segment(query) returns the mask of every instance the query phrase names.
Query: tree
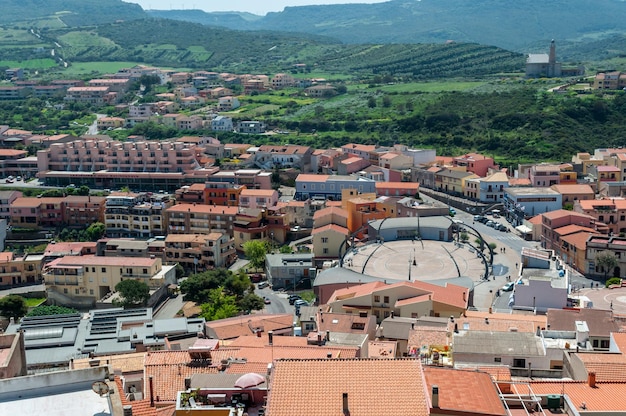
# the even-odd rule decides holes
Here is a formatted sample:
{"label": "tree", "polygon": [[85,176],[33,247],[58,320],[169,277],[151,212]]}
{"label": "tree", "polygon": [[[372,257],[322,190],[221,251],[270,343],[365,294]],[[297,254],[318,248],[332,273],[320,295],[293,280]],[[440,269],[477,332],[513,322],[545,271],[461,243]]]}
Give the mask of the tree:
{"label": "tree", "polygon": [[245,255],[249,260],[251,265],[254,269],[258,269],[263,267],[265,263],[265,257],[268,251],[268,248],[266,242],[261,240],[251,240],[244,243],[243,247]]}
{"label": "tree", "polygon": [[17,319],[23,316],[27,313],[28,308],[25,300],[23,297],[16,295],[9,295],[0,299],[0,315],[1,315],[7,318],[13,318]]}
{"label": "tree", "polygon": [[123,299],[120,301],[120,305],[124,307],[128,307],[144,305],[150,296],[148,285],[144,282],[132,279],[121,280],[115,287],[115,290],[118,291]]}
{"label": "tree", "polygon": [[90,241],[96,241],[103,237],[105,233],[106,229],[106,225],[100,222],[95,222],[90,225],[85,231],[85,237]]}
{"label": "tree", "polygon": [[235,296],[225,294],[223,288],[220,287],[209,291],[208,302],[202,304],[201,307],[202,313],[199,315],[209,321],[223,319],[236,316],[239,311],[236,301]]}
{"label": "tree", "polygon": [[469,236],[467,232],[462,232],[460,235],[460,240],[465,243],[466,242],[469,240]]}
{"label": "tree", "polygon": [[185,271],[183,267],[180,263],[177,263],[175,268],[176,278],[179,279],[183,278],[185,275]]}
{"label": "tree", "polygon": [[614,253],[610,251],[602,251],[596,255],[595,259],[596,267],[596,271],[600,270],[604,272],[604,278],[606,279],[609,272],[619,265],[618,259]]}
{"label": "tree", "polygon": [[43,316],[54,315],[69,314],[79,312],[75,309],[61,306],[51,305],[41,305],[34,308],[29,312],[28,312],[26,316]]}
{"label": "tree", "polygon": [[192,301],[201,304],[206,302],[209,298],[210,291],[224,285],[226,281],[232,273],[225,269],[216,269],[192,275],[180,283],[180,289],[185,301]]}
{"label": "tree", "polygon": [[246,273],[241,269],[238,274],[231,273],[224,283],[224,289],[230,294],[234,295],[238,300],[243,298],[246,291],[253,290],[254,288],[250,279]]}
{"label": "tree", "polygon": [[265,304],[263,299],[257,295],[252,293],[247,293],[243,298],[240,303],[241,310],[246,311],[260,310],[264,309]]}

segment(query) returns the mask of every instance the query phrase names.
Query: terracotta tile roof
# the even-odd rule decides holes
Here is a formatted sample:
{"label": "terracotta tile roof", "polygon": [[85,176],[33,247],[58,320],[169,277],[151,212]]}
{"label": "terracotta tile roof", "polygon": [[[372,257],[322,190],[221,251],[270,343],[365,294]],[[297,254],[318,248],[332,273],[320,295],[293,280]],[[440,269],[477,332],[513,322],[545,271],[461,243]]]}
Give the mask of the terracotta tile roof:
{"label": "terracotta tile roof", "polygon": [[562,241],[572,245],[580,249],[585,250],[589,237],[595,234],[595,232],[579,232],[572,234],[568,235],[561,238]]}
{"label": "terracotta tile roof", "polygon": [[326,201],[326,206],[329,207],[341,207],[342,205],[342,201]]}
{"label": "terracotta tile roof", "polygon": [[[367,332],[370,327],[376,328],[376,318],[373,314],[366,317],[362,317],[357,314],[329,313],[325,312],[322,317],[317,316],[318,327],[320,332],[325,332],[327,331],[345,333],[355,333],[362,334]],[[364,325],[363,329],[359,329],[362,323]]]}
{"label": "terracotta tile roof", "polygon": [[423,346],[442,346],[449,345],[448,330],[444,327],[435,327],[431,325],[417,325],[409,331],[408,344],[409,351],[414,349],[418,350]]}
{"label": "terracotta tile roof", "polygon": [[[626,407],[626,399],[624,392],[626,387],[624,383],[596,383],[595,387],[590,387],[585,381],[543,381],[531,382],[530,386],[535,394],[542,395],[554,394],[559,395],[563,394],[567,395],[576,409],[580,409],[584,401],[586,408],[586,412],[594,412],[623,411]],[[513,391],[523,395],[528,393],[528,384],[520,385],[512,384]]]}
{"label": "terracotta tile roof", "polygon": [[327,207],[319,210],[314,213],[313,218],[314,220],[322,217],[328,215],[337,215],[346,218],[348,218],[348,212],[344,209],[333,206],[329,207]]}
{"label": "terracotta tile roof", "polygon": [[296,181],[317,182],[326,182],[326,181],[329,177],[329,175],[307,174],[299,174],[296,179]]}
{"label": "terracotta tile roof", "polygon": [[146,398],[142,400],[136,400],[132,401],[128,400],[124,391],[122,380],[116,376],[115,381],[121,402],[122,406],[131,405],[132,407],[132,412],[133,416],[157,416],[157,408],[150,405],[150,399]]}
{"label": "terracotta tile roof", "polygon": [[[120,370],[124,373],[135,372],[139,372],[143,371],[144,367],[145,353],[141,352],[142,353],[134,353],[103,356],[98,356],[101,365],[110,365],[115,370]],[[84,369],[90,367],[89,362],[91,358],[84,358],[80,359],[75,359],[73,362],[72,369]]]}
{"label": "terracotta tile roof", "polygon": [[[486,317],[460,317],[455,319],[454,322],[449,321],[448,326],[448,331],[453,331],[455,327],[455,323],[459,331],[465,330],[466,327],[470,331],[510,332],[511,328],[515,328],[518,332],[534,333],[536,330],[536,326],[532,320],[510,320],[505,317],[496,318],[491,315]],[[541,327],[545,328],[545,325]]]}
{"label": "terracotta tile roof", "polygon": [[586,233],[595,233],[596,231],[595,229],[574,224],[572,224],[554,229],[552,231],[561,236],[565,236],[571,234],[583,232]]}
{"label": "terracotta tile roof", "polygon": [[370,152],[372,152],[376,150],[376,146],[374,145],[366,145],[350,143],[342,146],[342,150],[349,150],[353,149],[361,151]]}
{"label": "terracotta tile roof", "polygon": [[348,229],[335,224],[328,224],[326,225],[318,228],[314,228],[311,233],[313,235],[326,231],[331,230],[336,232],[347,236],[349,234],[349,230]]}
{"label": "terracotta tile roof", "polygon": [[[260,337],[252,335],[241,336],[229,342],[228,347],[253,347],[257,348],[269,346],[269,336],[263,333]],[[305,337],[284,336],[273,336],[273,345],[278,347],[287,346],[307,346],[307,340]]]}
{"label": "terracotta tile roof", "polygon": [[11,202],[11,208],[15,207],[18,208],[37,208],[45,204],[56,204],[60,205],[64,201],[64,197],[50,197],[46,198],[26,197],[20,197]]}
{"label": "terracotta tile roof", "polygon": [[237,317],[207,322],[206,325],[207,333],[210,337],[220,339],[231,339],[241,336],[254,334],[254,328],[262,328],[264,332],[273,331],[281,329],[290,328],[293,326],[293,315],[289,314],[278,314],[272,315],[254,314],[241,317]]}
{"label": "terracotta tile roof", "polygon": [[510,367],[506,366],[478,366],[477,369],[484,372],[488,373],[494,381],[511,381],[511,376]]}
{"label": "terracotta tile roof", "polygon": [[617,347],[622,354],[626,354],[626,333],[622,332],[616,333],[618,332],[615,332],[611,334],[611,335]]}
{"label": "terracotta tile roof", "polygon": [[542,328],[546,328],[547,322],[547,317],[544,315],[530,315],[520,314],[498,313],[493,313],[477,311],[472,311],[468,310],[463,313],[463,315],[469,318],[478,318],[483,319],[487,317],[491,320],[506,320],[510,322],[526,322],[524,321],[532,322],[533,327],[536,328],[538,326]]}
{"label": "terracotta tile roof", "polygon": [[536,225],[541,225],[542,223],[542,215],[536,215],[528,220],[531,224]]}
{"label": "terracotta tile roof", "polygon": [[[412,359],[377,359],[343,360],[323,359],[325,360],[279,360],[275,364],[271,378],[272,388],[268,395],[267,414],[274,416],[289,416],[301,414],[320,416],[336,416],[342,414],[342,394],[347,393],[348,408],[351,414],[357,416],[377,416],[389,414],[424,416],[429,415],[429,400],[420,361]],[[306,382],[302,379],[306,374]]]}
{"label": "terracotta tile roof", "polygon": [[509,186],[513,187],[522,186],[529,186],[532,184],[531,183],[530,179],[526,178],[510,178],[509,181]]}
{"label": "terracotta tile roof", "polygon": [[[569,211],[564,209],[560,209],[540,214],[544,217],[552,220],[555,219],[571,217],[572,218],[580,218],[580,217],[584,218],[595,219],[595,218],[589,215],[581,213]],[[579,203],[588,202],[585,200],[580,200]]]}
{"label": "terracotta tile roof", "polygon": [[626,355],[619,353],[620,354],[597,353],[579,353],[574,355],[576,355],[584,365],[587,373],[594,372],[596,373],[596,382],[626,382]]}
{"label": "terracotta tile roof", "polygon": [[[439,408],[443,413],[451,411],[464,412],[485,415],[508,415],[490,375],[487,372],[430,367],[424,367],[424,374],[429,392],[434,384],[439,387]],[[438,409],[432,412],[438,414]]]}
{"label": "terracotta tile roof", "polygon": [[561,184],[557,185],[552,185],[552,189],[562,194],[574,193],[577,194],[589,194],[593,195],[595,194],[593,190],[590,185],[584,184]]}

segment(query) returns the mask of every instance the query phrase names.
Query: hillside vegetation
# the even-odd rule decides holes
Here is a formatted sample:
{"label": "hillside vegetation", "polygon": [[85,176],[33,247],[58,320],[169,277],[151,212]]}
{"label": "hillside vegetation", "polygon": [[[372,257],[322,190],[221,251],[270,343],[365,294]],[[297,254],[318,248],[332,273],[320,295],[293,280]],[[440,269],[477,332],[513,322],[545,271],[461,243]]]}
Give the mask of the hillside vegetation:
{"label": "hillside vegetation", "polygon": [[354,76],[385,75],[407,79],[421,79],[468,76],[473,77],[522,70],[524,62],[522,55],[494,47],[474,44],[448,44],[428,45],[414,44],[392,45],[346,45],[329,38],[274,32],[244,32],[162,19],[150,19],[99,25],[95,27],[53,29],[31,33],[30,29],[0,29],[0,61],[30,60],[50,56],[50,50],[55,49],[55,58],[68,63],[98,61],[128,61],[161,66],[243,73],[248,72],[272,73],[294,71],[294,65],[304,63],[309,70]]}
{"label": "hillside vegetation", "polygon": [[393,0],[386,2],[371,4],[353,4],[287,7],[281,12],[269,13],[264,17],[252,19],[246,14],[211,13],[182,11],[148,11],[152,16],[193,21],[209,25],[217,25],[240,30],[262,30],[266,29],[308,33],[333,37],[348,43],[439,43],[451,40],[493,45],[522,52],[543,45],[540,50],[545,50],[550,40],[580,40],[584,37],[622,33],[626,19],[626,2],[619,0],[554,0],[545,2],[534,0],[483,0],[479,1],[457,0]]}
{"label": "hillside vegetation", "polygon": [[[136,4],[123,2],[122,0],[4,0],[2,4],[2,23],[22,26],[26,24],[37,26],[37,20],[57,21],[66,26],[84,26],[126,20],[132,20],[146,18],[146,14],[140,6]],[[50,22],[47,26],[58,27]]]}

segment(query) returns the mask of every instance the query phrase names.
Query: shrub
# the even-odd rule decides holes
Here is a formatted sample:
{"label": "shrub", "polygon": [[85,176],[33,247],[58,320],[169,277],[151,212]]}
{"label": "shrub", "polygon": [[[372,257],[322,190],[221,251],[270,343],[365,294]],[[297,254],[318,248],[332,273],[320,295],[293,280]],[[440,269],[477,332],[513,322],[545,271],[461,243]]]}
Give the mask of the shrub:
{"label": "shrub", "polygon": [[612,285],[620,285],[621,283],[621,278],[617,277],[612,277],[606,281],[605,286],[608,287]]}

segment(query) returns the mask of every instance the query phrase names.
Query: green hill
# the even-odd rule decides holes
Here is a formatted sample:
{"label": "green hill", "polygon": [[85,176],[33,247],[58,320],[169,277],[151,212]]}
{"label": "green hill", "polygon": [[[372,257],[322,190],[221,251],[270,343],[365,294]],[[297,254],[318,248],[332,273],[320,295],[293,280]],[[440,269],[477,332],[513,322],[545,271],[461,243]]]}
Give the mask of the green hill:
{"label": "green hill", "polygon": [[614,33],[622,33],[626,19],[626,2],[619,0],[554,0],[545,2],[534,0],[483,0],[479,1],[457,0],[392,0],[387,2],[372,4],[354,4],[288,7],[281,12],[271,13],[255,20],[243,14],[216,13],[169,11],[148,11],[152,16],[188,20],[209,25],[216,25],[241,30],[261,30],[266,29],[303,32],[333,37],[347,43],[438,43],[448,40],[494,45],[507,49],[522,51],[541,42],[543,50],[551,39],[564,40],[579,40],[586,36],[604,36]]}

